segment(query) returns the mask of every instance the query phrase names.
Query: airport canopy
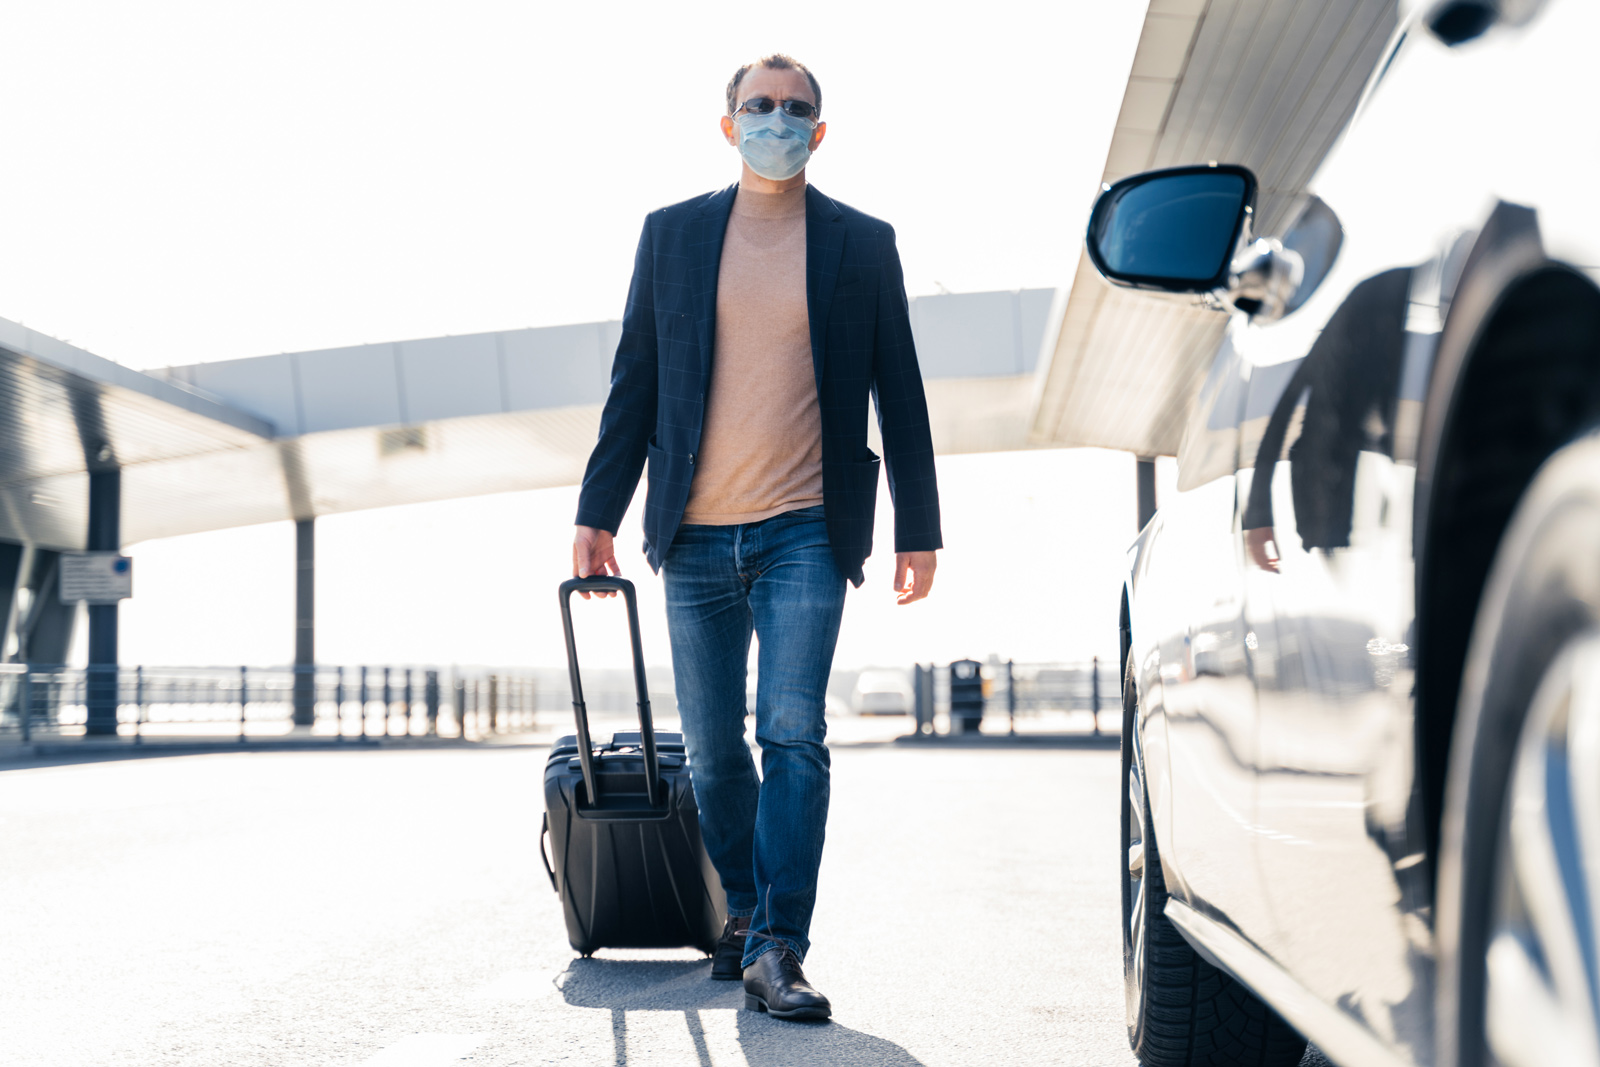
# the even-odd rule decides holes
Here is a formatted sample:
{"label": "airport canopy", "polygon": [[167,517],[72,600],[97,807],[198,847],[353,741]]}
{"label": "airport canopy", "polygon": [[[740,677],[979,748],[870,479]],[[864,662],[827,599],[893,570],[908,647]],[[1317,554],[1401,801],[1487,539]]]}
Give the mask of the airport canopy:
{"label": "airport canopy", "polygon": [[[360,509],[577,483],[594,442],[620,327],[616,321],[404,341],[204,363],[142,374],[20,325],[0,320],[0,539],[71,551],[85,545],[89,471],[120,469],[122,542]],[[943,453],[1024,449],[1035,373],[1054,294],[1053,289],[934,295],[911,301],[912,322],[925,375],[936,448]]]}
{"label": "airport canopy", "polygon": [[[1104,183],[1149,169],[1210,161],[1248,165],[1260,180],[1255,236],[1281,236],[1307,201],[1307,183],[1349,121],[1370,76],[1390,46],[1399,21],[1395,0],[1151,0],[1104,168]],[[1123,449],[1146,456],[1175,455],[1190,406],[1226,326],[1226,315],[1192,302],[1115,289],[1101,279],[1082,250],[1082,234],[1071,234],[1079,262],[1066,297],[1052,316],[1029,433],[1034,443]]]}
{"label": "airport canopy", "polygon": [[140,526],[151,528],[185,524],[187,513],[207,510],[207,499],[216,487],[204,482],[188,484],[172,475],[202,462],[212,471],[226,468],[273,441],[274,427],[264,419],[181,386],[127,368],[20,325],[0,319],[0,538],[54,548],[82,548],[87,527],[89,470],[123,469],[126,489],[141,500]]}

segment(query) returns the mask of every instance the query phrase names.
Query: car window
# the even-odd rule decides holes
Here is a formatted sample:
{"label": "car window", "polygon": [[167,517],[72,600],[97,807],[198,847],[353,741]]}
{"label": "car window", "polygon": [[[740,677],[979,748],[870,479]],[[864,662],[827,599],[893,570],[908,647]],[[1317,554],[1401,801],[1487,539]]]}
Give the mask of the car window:
{"label": "car window", "polygon": [[[1412,270],[1403,267],[1376,274],[1353,288],[1304,359],[1284,366],[1294,368],[1256,444],[1255,472],[1242,521],[1245,530],[1276,528],[1284,517],[1274,512],[1281,504],[1290,504],[1295,525],[1306,551],[1348,547],[1351,543],[1357,463],[1362,452],[1393,456],[1396,394],[1403,360]],[[1273,489],[1273,468],[1286,458],[1290,465],[1290,501],[1279,501]]]}
{"label": "car window", "polygon": [[1303,275],[1299,286],[1285,306],[1285,314],[1295,311],[1314,293],[1332,266],[1343,243],[1343,229],[1336,214],[1318,197],[1312,196],[1283,238],[1284,246],[1300,255],[1303,263]]}
{"label": "car window", "polygon": [[1225,336],[1219,346],[1210,371],[1200,391],[1179,449],[1178,460],[1179,472],[1177,489],[1187,491],[1208,483],[1220,477],[1232,475],[1236,468],[1239,417],[1244,397],[1247,368],[1236,352],[1231,336]]}

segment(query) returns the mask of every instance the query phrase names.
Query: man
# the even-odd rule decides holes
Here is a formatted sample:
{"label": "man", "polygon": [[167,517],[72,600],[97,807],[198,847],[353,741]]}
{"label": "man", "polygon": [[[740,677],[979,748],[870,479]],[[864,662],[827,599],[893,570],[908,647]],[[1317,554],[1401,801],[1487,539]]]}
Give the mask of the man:
{"label": "man", "polygon": [[[892,228],[829,198],[806,183],[804,167],[825,136],[818,81],[801,63],[772,54],[738,69],[727,88],[722,133],[744,160],[737,185],[650,213],[641,238],[599,437],[584,476],[576,522],[574,574],[620,573],[612,541],[648,459],[644,553],[663,578],[678,700],[705,844],[724,886],[730,919],[713,960],[712,978],[743,979],[747,1008],[793,1019],[827,1018],[832,1006],[803,975],[829,798],[824,701],[848,581],[858,586],[871,544],[879,461],[867,447],[868,395],[875,399],[896,519],[896,589],[901,605],[921,600],[931,588],[941,538],[931,437]],[[752,632],[759,638],[756,738],[763,752],[759,782],[744,735],[747,666]]]}

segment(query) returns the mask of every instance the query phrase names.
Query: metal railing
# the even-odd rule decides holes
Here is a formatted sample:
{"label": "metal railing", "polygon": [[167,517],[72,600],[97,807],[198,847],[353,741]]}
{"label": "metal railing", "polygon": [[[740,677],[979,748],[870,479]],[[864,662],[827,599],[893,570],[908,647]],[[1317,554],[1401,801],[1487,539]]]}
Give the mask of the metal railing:
{"label": "metal railing", "polygon": [[[1121,713],[1120,674],[1099,656],[1086,661],[1027,663],[994,660],[981,664],[982,690],[982,718],[1004,717],[1013,733],[1018,718],[1036,718],[1052,713],[1090,712],[1092,733],[1101,733],[1101,712]],[[935,716],[945,719],[951,715],[951,665],[919,664],[910,670],[918,732],[933,733]]]}
{"label": "metal railing", "polygon": [[[540,681],[533,672],[379,666],[294,668],[211,668],[135,666],[117,670],[114,720],[95,732],[140,744],[148,737],[267,738],[296,732],[342,740],[390,736],[445,736],[469,740],[534,729],[539,717]],[[23,741],[89,735],[90,688],[108,683],[106,668],[0,664],[0,740]]]}
{"label": "metal railing", "polygon": [[[98,732],[140,745],[147,738],[251,739],[293,735],[343,739],[432,736],[479,740],[510,733],[569,733],[573,725],[566,671],[555,668],[320,666],[314,667],[121,667],[116,674],[114,723],[104,723]],[[1101,729],[1100,712],[1120,713],[1119,674],[1106,661],[1014,663],[992,660],[982,665],[984,721],[1005,719],[1013,732],[1021,719],[1026,729]],[[91,694],[102,694],[112,685],[106,668],[0,664],[0,743],[87,736]],[[918,666],[909,670],[919,730],[932,732],[935,718],[950,722],[949,665]],[[600,669],[586,687],[591,716],[632,722],[635,699],[631,671]],[[675,713],[670,670],[651,667],[651,699],[667,729]],[[1074,722],[1061,726],[1059,713],[1080,713]]]}

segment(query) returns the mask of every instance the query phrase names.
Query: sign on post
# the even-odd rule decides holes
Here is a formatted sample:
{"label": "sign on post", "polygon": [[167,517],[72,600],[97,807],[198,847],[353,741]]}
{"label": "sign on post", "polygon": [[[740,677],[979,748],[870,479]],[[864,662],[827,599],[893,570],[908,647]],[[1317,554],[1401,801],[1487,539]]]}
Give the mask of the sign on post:
{"label": "sign on post", "polygon": [[64,553],[60,557],[59,597],[62,603],[114,604],[132,596],[132,559],[113,551],[107,552]]}

